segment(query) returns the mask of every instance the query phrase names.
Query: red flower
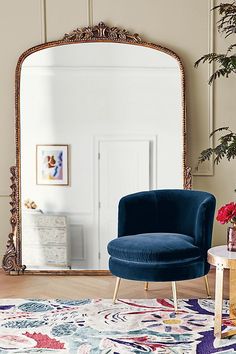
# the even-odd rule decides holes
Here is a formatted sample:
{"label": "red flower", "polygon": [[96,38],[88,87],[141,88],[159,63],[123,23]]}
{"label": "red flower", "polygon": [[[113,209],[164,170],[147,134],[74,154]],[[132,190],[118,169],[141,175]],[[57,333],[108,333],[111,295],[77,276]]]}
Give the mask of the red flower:
{"label": "red flower", "polygon": [[235,222],[236,216],[236,203],[232,202],[221,207],[218,211],[218,213],[216,219],[218,221],[222,224],[224,224],[230,222]]}

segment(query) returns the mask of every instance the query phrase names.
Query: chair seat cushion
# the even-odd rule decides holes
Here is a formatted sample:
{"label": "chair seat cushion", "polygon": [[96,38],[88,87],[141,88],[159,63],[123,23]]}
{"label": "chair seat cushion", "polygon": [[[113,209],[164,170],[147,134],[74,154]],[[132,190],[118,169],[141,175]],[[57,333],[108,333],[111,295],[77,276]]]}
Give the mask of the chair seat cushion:
{"label": "chair seat cushion", "polygon": [[199,248],[193,244],[194,240],[191,236],[182,234],[168,233],[147,233],[145,234],[139,234],[119,237],[109,242],[108,247],[108,252],[111,257],[121,260],[136,262],[170,262],[172,263],[197,259],[202,256]]}

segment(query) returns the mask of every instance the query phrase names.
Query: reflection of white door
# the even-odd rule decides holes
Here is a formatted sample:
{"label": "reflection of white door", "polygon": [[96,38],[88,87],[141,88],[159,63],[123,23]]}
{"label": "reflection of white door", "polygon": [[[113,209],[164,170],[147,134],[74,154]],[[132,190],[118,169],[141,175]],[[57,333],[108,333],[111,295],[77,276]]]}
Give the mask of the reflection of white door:
{"label": "reflection of white door", "polygon": [[117,227],[118,203],[121,197],[128,194],[144,190],[150,190],[150,140],[137,140],[127,139],[125,140],[111,140],[99,141],[99,167],[98,171],[99,195],[99,231],[100,265],[100,269],[108,269],[108,260],[107,245],[109,241],[117,236]]}

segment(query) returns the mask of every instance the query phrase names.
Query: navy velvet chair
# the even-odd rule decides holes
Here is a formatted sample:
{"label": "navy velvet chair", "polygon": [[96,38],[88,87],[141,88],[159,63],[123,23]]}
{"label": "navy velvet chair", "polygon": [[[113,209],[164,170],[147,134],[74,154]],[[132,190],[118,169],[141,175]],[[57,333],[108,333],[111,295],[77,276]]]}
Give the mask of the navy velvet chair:
{"label": "navy velvet chair", "polygon": [[124,197],[119,201],[118,224],[118,237],[108,243],[109,263],[109,268],[112,274],[118,277],[116,284],[113,301],[115,303],[121,278],[145,282],[145,290],[148,290],[148,282],[167,281],[172,282],[172,286],[175,309],[177,310],[176,281],[198,278],[204,276],[207,293],[210,297],[208,284],[206,276],[210,267],[207,261],[207,250],[211,247],[212,231],[215,207],[215,197],[209,193],[200,191],[171,189],[173,190],[156,190],[136,193]]}

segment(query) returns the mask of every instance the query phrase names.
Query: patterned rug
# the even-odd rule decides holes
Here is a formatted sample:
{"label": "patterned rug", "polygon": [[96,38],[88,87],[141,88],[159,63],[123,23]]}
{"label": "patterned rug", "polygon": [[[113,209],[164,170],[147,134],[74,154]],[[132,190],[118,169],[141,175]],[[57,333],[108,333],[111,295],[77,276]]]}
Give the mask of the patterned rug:
{"label": "patterned rug", "polygon": [[[202,299],[179,300],[178,304],[180,309],[178,314],[173,313],[173,301],[166,299],[158,300],[154,299],[136,300],[118,300],[116,304],[112,305],[111,300],[64,300],[58,299],[54,300],[22,299],[1,299],[0,304],[0,353],[28,353],[32,354],[37,353],[52,354],[56,353],[87,354],[107,354],[158,353],[162,354],[177,353],[186,354],[199,353],[203,354],[214,353],[236,353],[236,335],[230,339],[216,340],[213,334],[213,323],[214,301]],[[228,302],[224,301],[224,330],[229,329],[230,323],[226,318],[228,313]]]}

